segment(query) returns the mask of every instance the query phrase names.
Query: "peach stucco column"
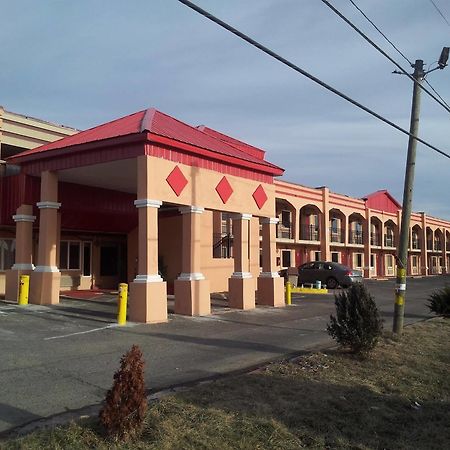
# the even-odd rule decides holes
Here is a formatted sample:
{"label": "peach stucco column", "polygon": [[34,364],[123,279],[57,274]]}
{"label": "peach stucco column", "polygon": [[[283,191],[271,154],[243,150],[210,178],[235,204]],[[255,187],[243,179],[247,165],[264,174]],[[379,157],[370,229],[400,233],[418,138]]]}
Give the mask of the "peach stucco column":
{"label": "peach stucco column", "polygon": [[181,266],[182,272],[176,280],[174,284],[175,296],[175,313],[192,316],[197,315],[207,315],[211,313],[209,282],[201,272],[201,220],[204,209],[196,206],[180,207],[180,212],[182,215],[182,247],[181,252],[182,262]]}
{"label": "peach stucco column", "polygon": [[370,278],[371,276],[371,246],[370,230],[371,216],[371,212],[370,208],[366,208],[365,215],[365,221],[363,227],[363,232],[364,254],[364,278]]}
{"label": "peach stucco column", "polygon": [[281,278],[276,270],[276,225],[280,219],[277,218],[261,218],[262,226],[262,272],[258,278],[258,282],[257,303],[261,305],[278,306],[284,306],[284,280]]}
{"label": "peach stucco column", "polygon": [[229,280],[229,306],[234,308],[243,309],[251,309],[255,307],[255,281],[250,271],[249,248],[249,230],[250,222],[252,218],[252,214],[236,214],[232,217],[233,223],[233,245],[234,271]]}
{"label": "peach stucco column", "polygon": [[[260,237],[259,218],[257,217],[253,217],[250,221],[249,250],[250,267],[250,271],[255,280],[256,280],[259,275],[260,271],[260,242],[259,235]],[[256,290],[256,283],[255,288]]]}
{"label": "peach stucco column", "polygon": [[130,287],[129,316],[130,321],[148,323],[167,322],[167,291],[166,284],[158,273],[158,210],[162,203],[161,201],[144,198],[140,198],[134,202],[138,212],[138,273]]}
{"label": "peach stucco column", "polygon": [[33,209],[31,205],[22,205],[17,209],[17,213],[12,217],[16,224],[16,240],[15,263],[10,270],[7,270],[5,276],[6,278],[5,295],[6,300],[18,301],[18,291],[20,275],[30,275],[34,268],[32,261],[32,228],[36,217],[32,215]]}
{"label": "peach stucco column", "polygon": [[330,261],[331,259],[330,243],[329,216],[329,188],[323,186],[322,191],[322,204],[321,225],[321,259],[324,261]]}
{"label": "peach stucco column", "polygon": [[428,276],[428,267],[427,244],[427,235],[426,231],[427,225],[426,215],[425,213],[421,213],[422,236],[421,237],[422,244],[421,249],[421,274],[426,276],[427,274]]}
{"label": "peach stucco column", "polygon": [[55,172],[46,171],[41,174],[41,201],[36,204],[40,211],[39,228],[39,239],[37,265],[30,276],[30,290],[29,299],[30,303],[39,304],[55,304],[59,303],[59,297],[61,274],[57,266],[58,223],[58,210],[62,204],[58,202],[58,178]]}
{"label": "peach stucco column", "polygon": [[443,265],[441,268],[442,272],[441,273],[443,274],[447,274],[448,272],[447,262],[446,253],[447,239],[446,232],[445,228],[442,228],[441,230],[443,234],[442,247],[442,257]]}

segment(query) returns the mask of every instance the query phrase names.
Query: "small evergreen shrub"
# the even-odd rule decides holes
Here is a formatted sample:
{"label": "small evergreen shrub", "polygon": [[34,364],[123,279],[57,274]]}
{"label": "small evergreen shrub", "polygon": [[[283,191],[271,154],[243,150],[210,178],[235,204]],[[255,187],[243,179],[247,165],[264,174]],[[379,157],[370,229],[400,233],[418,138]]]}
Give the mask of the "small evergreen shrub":
{"label": "small evergreen shrub", "polygon": [[331,315],[327,330],[331,337],[337,341],[337,343],[343,347],[348,347],[354,354],[364,355],[368,353],[375,347],[382,332],[383,324],[374,300],[365,286],[361,283],[357,283],[352,285],[349,289],[343,291],[335,296],[336,316]]}
{"label": "small evergreen shrub", "polygon": [[438,315],[442,315],[445,317],[450,317],[450,286],[447,285],[440,290],[435,291],[430,295],[429,300],[427,305],[431,311]]}
{"label": "small evergreen shrub", "polygon": [[100,421],[109,437],[119,440],[124,440],[139,431],[143,424],[147,408],[147,403],[144,379],[144,364],[142,352],[137,345],[133,345],[129,351],[122,356],[120,363],[120,368],[114,375],[114,382],[112,387],[107,393],[104,406],[99,414]]}

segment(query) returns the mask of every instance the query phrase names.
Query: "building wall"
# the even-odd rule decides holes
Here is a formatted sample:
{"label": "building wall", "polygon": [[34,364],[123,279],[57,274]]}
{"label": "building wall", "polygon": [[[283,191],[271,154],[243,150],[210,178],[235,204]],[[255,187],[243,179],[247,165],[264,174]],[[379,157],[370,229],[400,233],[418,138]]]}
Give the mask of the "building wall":
{"label": "building wall", "polygon": [[[283,210],[289,209],[292,215],[291,238],[285,239],[280,233],[277,238],[277,258],[279,270],[286,268],[284,255],[290,254],[292,267],[315,259],[334,260],[354,268],[363,270],[366,277],[391,277],[396,275],[396,266],[395,257],[397,250],[401,217],[401,211],[395,201],[384,190],[372,195],[368,201],[330,192],[327,188],[311,188],[279,180],[275,182],[276,208],[276,215],[281,218]],[[450,273],[450,222],[441,219],[430,217],[423,213],[413,213],[411,217],[410,232],[410,245],[408,259],[408,275],[425,275]],[[302,215],[311,211],[319,216],[320,240],[302,238],[301,229],[309,220]],[[331,211],[339,218],[340,225],[343,229],[341,242],[335,242],[331,239],[330,218]],[[412,247],[412,229],[414,225],[421,235],[421,249]],[[372,222],[379,224],[380,230],[378,242],[372,240]],[[433,247],[427,246],[426,228],[432,237]],[[393,242],[386,237],[388,227],[393,229]],[[382,205],[387,210],[378,210],[373,207]],[[361,227],[359,232],[355,222],[361,222]],[[435,242],[436,236],[444,237],[437,243]],[[284,226],[283,231],[285,236],[289,234]]]}

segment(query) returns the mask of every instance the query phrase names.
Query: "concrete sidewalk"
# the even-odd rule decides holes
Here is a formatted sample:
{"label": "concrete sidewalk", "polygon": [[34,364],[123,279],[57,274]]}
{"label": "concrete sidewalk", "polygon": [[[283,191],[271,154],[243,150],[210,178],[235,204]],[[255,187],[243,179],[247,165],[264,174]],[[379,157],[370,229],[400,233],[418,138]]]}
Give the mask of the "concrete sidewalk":
{"label": "concrete sidewalk", "polygon": [[[0,334],[2,344],[0,350],[0,432],[43,418],[97,404],[104,399],[105,391],[111,387],[113,374],[118,367],[120,358],[133,344],[138,344],[143,351],[146,362],[146,383],[148,389],[156,390],[175,385],[218,376],[285,356],[327,346],[332,343],[324,330],[334,308],[334,297],[330,294],[322,296],[295,296],[293,306],[275,309],[260,307],[251,311],[237,311],[219,305],[211,316],[194,318],[170,315],[168,323],[155,325],[130,324],[125,327],[115,326],[115,298],[105,301],[85,301],[63,300],[60,306],[46,307],[33,305],[23,308],[0,301]],[[409,323],[431,317],[423,301],[431,291],[449,282],[450,276],[408,280],[408,290],[405,322]],[[367,285],[375,297],[388,330],[391,326],[393,306],[393,281],[368,281]]]}

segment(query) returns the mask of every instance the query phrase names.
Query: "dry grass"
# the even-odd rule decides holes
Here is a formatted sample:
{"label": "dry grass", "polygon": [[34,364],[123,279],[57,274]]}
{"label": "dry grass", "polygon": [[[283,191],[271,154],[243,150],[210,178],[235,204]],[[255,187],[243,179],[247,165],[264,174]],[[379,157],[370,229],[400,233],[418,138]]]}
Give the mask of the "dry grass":
{"label": "dry grass", "polygon": [[89,448],[108,449],[252,449],[344,448],[361,449],[439,449],[450,448],[450,320],[434,319],[407,328],[400,343],[386,337],[368,360],[358,360],[349,355],[336,352],[314,354],[289,363],[271,365],[261,370],[245,375],[226,379],[163,399],[150,407],[143,433],[139,438],[125,445],[105,441],[93,421],[36,433],[16,440],[0,443],[0,449],[85,449]]}

